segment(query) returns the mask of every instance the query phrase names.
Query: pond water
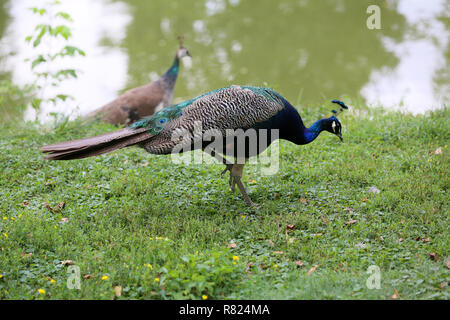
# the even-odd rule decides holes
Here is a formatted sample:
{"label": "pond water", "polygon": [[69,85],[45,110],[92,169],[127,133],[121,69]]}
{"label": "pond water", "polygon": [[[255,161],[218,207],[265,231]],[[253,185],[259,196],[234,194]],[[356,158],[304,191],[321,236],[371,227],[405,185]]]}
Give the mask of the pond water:
{"label": "pond water", "polygon": [[[343,0],[258,0],[188,0],[178,1],[156,0],[147,1],[135,0],[118,1],[108,0],[63,0],[60,9],[70,13],[74,21],[70,25],[73,35],[70,43],[84,50],[87,57],[76,57],[55,67],[70,65],[81,71],[78,79],[67,81],[57,88],[46,88],[47,94],[54,92],[71,94],[75,100],[53,106],[45,104],[40,117],[45,120],[48,113],[56,111],[74,115],[87,112],[108,102],[125,90],[154,80],[170,66],[178,45],[177,36],[184,35],[185,45],[194,57],[183,61],[174,96],[174,102],[185,100],[210,90],[234,84],[267,85],[272,86],[294,104],[323,104],[334,98],[357,97],[369,105],[380,105],[419,113],[449,104],[450,98],[449,40],[450,18],[450,0],[397,0],[385,1]],[[23,40],[43,20],[26,9],[47,2],[32,0],[0,0],[0,72],[21,86],[34,80],[29,64],[23,60],[37,53]],[[366,10],[372,4],[379,5],[381,29],[368,29],[366,22],[370,15]],[[31,108],[25,114],[25,118],[35,118]]]}

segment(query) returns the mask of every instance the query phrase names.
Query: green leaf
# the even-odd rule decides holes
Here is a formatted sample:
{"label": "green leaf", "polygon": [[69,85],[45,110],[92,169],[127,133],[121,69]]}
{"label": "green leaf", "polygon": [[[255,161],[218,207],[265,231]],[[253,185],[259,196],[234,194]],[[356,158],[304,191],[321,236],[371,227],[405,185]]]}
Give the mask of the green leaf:
{"label": "green leaf", "polygon": [[32,61],[32,69],[33,69],[38,65],[44,62],[46,62],[46,59],[41,55],[39,55],[36,59]]}
{"label": "green leaf", "polygon": [[76,70],[72,69],[65,69],[57,72],[54,76],[54,78],[60,78],[58,77],[62,76],[66,78],[73,77],[73,78],[77,78],[77,75]]}
{"label": "green leaf", "polygon": [[60,25],[50,30],[51,35],[57,37],[59,34],[67,40],[70,36],[71,38],[71,33],[70,28],[64,25]]}
{"label": "green leaf", "polygon": [[63,94],[59,94],[55,97],[58,99],[65,102],[67,99],[71,98],[71,96]]}
{"label": "green leaf", "polygon": [[68,55],[73,56],[77,53],[83,56],[85,56],[85,52],[78,48],[73,46],[65,46],[62,51],[63,55]]}
{"label": "green leaf", "polygon": [[54,16],[59,17],[60,17],[66,20],[71,22],[73,21],[71,17],[68,13],[64,12],[59,12]]}
{"label": "green leaf", "polygon": [[41,16],[42,16],[47,13],[47,10],[42,8],[39,8],[33,7],[28,9],[31,10],[33,13],[38,14]]}
{"label": "green leaf", "polygon": [[38,25],[35,29],[40,31],[38,35],[33,43],[33,47],[37,47],[41,42],[42,37],[46,34],[45,33],[51,28],[49,25],[40,24],[42,25]]}
{"label": "green leaf", "polygon": [[42,99],[33,99],[31,103],[33,108],[36,110],[39,110],[42,102]]}

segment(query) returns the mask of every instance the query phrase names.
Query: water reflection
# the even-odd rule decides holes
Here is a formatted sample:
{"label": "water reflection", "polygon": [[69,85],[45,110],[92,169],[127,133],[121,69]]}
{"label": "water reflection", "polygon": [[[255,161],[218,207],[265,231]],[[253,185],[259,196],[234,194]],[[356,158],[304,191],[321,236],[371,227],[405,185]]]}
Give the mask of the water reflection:
{"label": "water reflection", "polygon": [[[403,0],[398,3],[397,10],[406,17],[408,26],[405,30],[404,41],[396,42],[389,39],[383,39],[384,46],[389,52],[393,52],[399,59],[399,63],[393,69],[385,67],[380,70],[372,72],[370,82],[360,91],[370,104],[380,104],[384,106],[410,110],[416,113],[449,104],[450,98],[450,80],[448,72],[448,62],[445,56],[446,50],[448,55],[449,38],[448,27],[439,19],[450,3],[444,0],[428,2],[417,0]],[[441,71],[447,69],[447,75],[443,74],[441,79],[435,79]]]}
{"label": "water reflection", "polygon": [[[418,0],[379,1],[367,0],[325,0],[321,1],[303,0],[262,0],[257,2],[245,0],[191,0],[177,1],[155,0],[149,1],[131,0],[65,1],[62,6],[74,17],[74,44],[85,50],[88,56],[76,60],[77,68],[83,70],[82,77],[61,89],[75,96],[81,112],[86,112],[107,102],[126,89],[146,83],[154,79],[167,69],[175,52],[178,34],[184,35],[186,44],[193,56],[192,61],[184,61],[175,91],[175,101],[180,101],[212,89],[233,84],[271,85],[295,104],[318,104],[345,95],[362,98],[369,104],[381,104],[398,108],[403,103],[408,110],[419,112],[449,103],[448,40],[449,25],[444,13],[450,2],[443,0],[426,2]],[[7,29],[4,33],[0,22],[1,51],[15,51],[16,55],[3,60],[0,68],[9,69],[15,82],[22,83],[29,81],[29,66],[21,62],[30,52],[23,40],[37,22],[26,9],[37,1],[15,0],[9,2]],[[371,3],[381,6],[382,30],[366,29],[366,9]],[[69,113],[74,110],[75,103],[59,107],[62,112]]]}

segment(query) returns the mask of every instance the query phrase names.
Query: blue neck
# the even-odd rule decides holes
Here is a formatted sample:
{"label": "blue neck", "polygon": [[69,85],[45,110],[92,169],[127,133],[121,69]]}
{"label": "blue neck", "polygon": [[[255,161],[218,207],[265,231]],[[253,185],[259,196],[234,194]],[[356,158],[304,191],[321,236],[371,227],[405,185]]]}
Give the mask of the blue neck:
{"label": "blue neck", "polygon": [[305,144],[309,143],[315,140],[324,129],[324,126],[325,122],[329,119],[322,119],[317,121],[311,126],[311,127],[303,129],[303,134],[305,142]]}

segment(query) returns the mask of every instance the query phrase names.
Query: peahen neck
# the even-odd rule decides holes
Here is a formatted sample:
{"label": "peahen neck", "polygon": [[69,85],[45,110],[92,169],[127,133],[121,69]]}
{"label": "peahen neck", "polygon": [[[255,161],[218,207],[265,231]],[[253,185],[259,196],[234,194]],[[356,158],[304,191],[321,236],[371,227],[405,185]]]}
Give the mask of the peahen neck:
{"label": "peahen neck", "polygon": [[179,59],[177,55],[176,55],[174,59],[173,63],[171,66],[164,75],[163,77],[170,78],[168,79],[174,80],[176,79],[178,74],[179,68]]}

